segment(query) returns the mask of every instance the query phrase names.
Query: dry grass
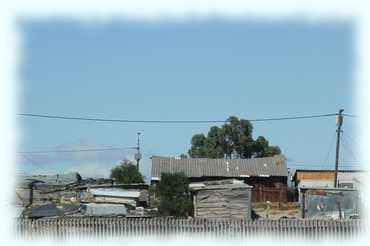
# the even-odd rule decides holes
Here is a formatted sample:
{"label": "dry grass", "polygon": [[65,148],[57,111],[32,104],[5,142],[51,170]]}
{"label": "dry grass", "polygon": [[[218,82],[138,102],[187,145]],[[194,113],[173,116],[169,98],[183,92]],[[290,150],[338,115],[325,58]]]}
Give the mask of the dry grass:
{"label": "dry grass", "polygon": [[252,208],[259,216],[263,218],[278,219],[283,217],[292,218],[298,218],[299,216],[299,207],[300,209],[299,203],[294,202],[282,203],[268,203],[264,202],[266,203],[252,203]]}

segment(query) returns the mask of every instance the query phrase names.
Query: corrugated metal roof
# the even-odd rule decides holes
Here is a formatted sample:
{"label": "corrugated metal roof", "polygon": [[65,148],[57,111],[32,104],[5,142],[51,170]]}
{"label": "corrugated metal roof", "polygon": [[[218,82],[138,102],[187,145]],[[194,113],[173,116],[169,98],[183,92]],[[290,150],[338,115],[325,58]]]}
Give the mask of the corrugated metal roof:
{"label": "corrugated metal roof", "polygon": [[193,182],[189,187],[191,191],[205,190],[224,189],[250,189],[253,187],[243,183],[219,184],[206,184],[200,185],[198,184],[196,185],[195,186]]}
{"label": "corrugated metal roof", "polygon": [[84,215],[93,216],[100,216],[119,215],[126,215],[127,213],[127,209],[125,205],[111,204],[99,204],[89,203],[91,204],[86,204],[85,207]]}
{"label": "corrugated metal roof", "polygon": [[30,217],[32,218],[39,217],[49,217],[62,216],[63,214],[63,213],[60,209],[59,210],[55,204],[46,204],[32,209]]}
{"label": "corrugated metal roof", "polygon": [[18,176],[16,180],[16,185],[15,183],[16,188],[27,189],[29,189],[31,184],[37,185],[39,183],[44,183],[43,181],[35,179],[29,178],[24,177],[26,176]]}
{"label": "corrugated metal roof", "polygon": [[90,189],[91,194],[95,196],[99,196],[118,197],[124,197],[135,198],[139,198],[140,194],[140,191],[127,190],[115,188],[98,188],[96,189]]}
{"label": "corrugated metal roof", "polygon": [[77,182],[77,174],[79,173],[73,172],[71,173],[60,174],[52,175],[40,175],[24,176],[20,178],[23,178],[25,180],[36,180],[44,182],[45,184],[52,185],[65,185],[75,183]]}
{"label": "corrugated metal roof", "polygon": [[226,184],[224,185],[210,185],[203,187],[196,188],[192,188],[192,190],[209,190],[226,189],[251,189],[252,187],[246,184]]}
{"label": "corrugated metal roof", "polygon": [[188,177],[241,177],[272,176],[282,176],[286,177],[288,173],[285,156],[280,155],[272,157],[245,159],[220,159],[198,158],[181,159],[170,157],[164,157],[152,156],[152,179],[158,179],[161,175],[161,173],[170,173],[183,172]]}
{"label": "corrugated metal roof", "polygon": [[65,215],[75,214],[79,212],[81,207],[80,205],[70,204],[57,205],[54,203],[51,203],[47,204],[41,205],[32,209],[31,212],[30,216],[31,218],[52,217],[57,217]]}

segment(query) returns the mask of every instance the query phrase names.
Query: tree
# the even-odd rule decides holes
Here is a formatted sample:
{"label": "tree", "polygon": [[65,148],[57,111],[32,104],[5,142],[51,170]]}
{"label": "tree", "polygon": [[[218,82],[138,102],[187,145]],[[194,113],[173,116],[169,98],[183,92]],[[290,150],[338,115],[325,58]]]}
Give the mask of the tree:
{"label": "tree", "polygon": [[162,173],[160,181],[156,189],[160,199],[159,207],[159,211],[162,215],[167,216],[183,217],[189,214],[191,209],[191,202],[189,188],[189,182],[187,178],[184,173]]}
{"label": "tree", "polygon": [[137,183],[144,183],[144,179],[142,175],[139,171],[136,165],[131,161],[127,160],[123,160],[120,164],[112,169],[110,177],[114,179],[118,183],[124,184]]}
{"label": "tree", "polygon": [[189,156],[195,158],[241,158],[264,157],[273,156],[281,153],[279,146],[270,146],[266,138],[259,136],[255,141],[252,136],[253,126],[248,120],[240,119],[234,116],[228,118],[226,123],[220,127],[216,126],[211,127],[207,135],[201,134],[194,134],[191,140],[191,147],[188,152]]}
{"label": "tree", "polygon": [[277,146],[270,146],[268,141],[262,136],[260,136],[255,140],[254,144],[253,148],[254,148],[255,157],[260,157],[273,156],[277,154],[280,154],[281,152],[280,148]]}
{"label": "tree", "polygon": [[188,158],[187,154],[183,153],[179,156],[181,159],[187,159]]}

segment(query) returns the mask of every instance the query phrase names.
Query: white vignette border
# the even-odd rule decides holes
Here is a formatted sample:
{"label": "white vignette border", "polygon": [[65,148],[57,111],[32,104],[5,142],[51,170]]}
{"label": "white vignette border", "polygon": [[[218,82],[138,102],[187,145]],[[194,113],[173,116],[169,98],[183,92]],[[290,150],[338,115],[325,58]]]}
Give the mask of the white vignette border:
{"label": "white vignette border", "polygon": [[[70,18],[92,24],[100,24],[107,20],[120,18],[153,21],[166,19],[171,20],[186,21],[192,18],[202,19],[216,16],[227,19],[233,19],[244,18],[276,21],[274,20],[306,19],[313,22],[343,20],[353,22],[355,27],[355,62],[353,79],[355,90],[354,98],[356,107],[356,114],[367,117],[370,98],[370,65],[370,10],[370,3],[355,0],[335,1],[331,0],[323,1],[310,0],[298,1],[291,0],[269,1],[265,0],[253,1],[214,1],[210,0],[202,1],[170,1],[166,0],[156,1],[90,1],[86,0],[72,1],[51,1],[46,0],[24,1],[14,0],[7,3],[0,3],[0,14],[0,112],[1,118],[0,137],[0,145],[2,152],[0,156],[0,163],[2,164],[0,193],[2,197],[0,210],[1,216],[0,225],[1,237],[6,244],[20,244],[31,243],[14,239],[13,234],[11,212],[8,203],[13,185],[14,161],[14,152],[20,135],[16,123],[16,118],[14,114],[18,108],[18,97],[21,93],[17,79],[17,68],[21,59],[20,47],[21,36],[16,26],[17,19],[21,17],[34,18],[44,20],[55,18]],[[360,145],[355,149],[362,165],[369,163],[370,158],[367,154],[370,138],[370,130],[366,127],[370,122],[370,118],[365,118],[358,121],[357,128]],[[183,245],[196,242],[211,245],[226,244],[226,241],[208,241],[190,240],[179,237],[167,243],[178,245]],[[149,243],[145,238],[127,241],[131,245],[140,245],[144,243]],[[365,244],[370,241],[367,234],[363,238],[359,238],[351,243]],[[34,243],[47,245],[51,242],[47,239],[33,241]],[[272,242],[267,239],[256,240],[255,243],[268,244]],[[84,240],[84,243],[96,244],[95,242]],[[70,244],[81,244],[77,241],[70,241]],[[149,242],[155,245],[160,242],[153,241]],[[113,240],[109,244],[120,243]],[[243,243],[233,241],[233,245]],[[365,193],[369,198],[369,189]],[[298,243],[290,240],[289,244]],[[327,241],[328,245],[335,242]]]}

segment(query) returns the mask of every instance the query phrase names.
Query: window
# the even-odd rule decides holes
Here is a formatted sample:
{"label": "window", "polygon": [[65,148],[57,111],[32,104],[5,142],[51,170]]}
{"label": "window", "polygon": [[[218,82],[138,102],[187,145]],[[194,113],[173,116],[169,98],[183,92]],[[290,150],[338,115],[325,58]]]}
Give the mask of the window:
{"label": "window", "polygon": [[352,183],[354,182],[339,182],[338,184],[338,188],[342,188],[353,189],[354,184]]}

